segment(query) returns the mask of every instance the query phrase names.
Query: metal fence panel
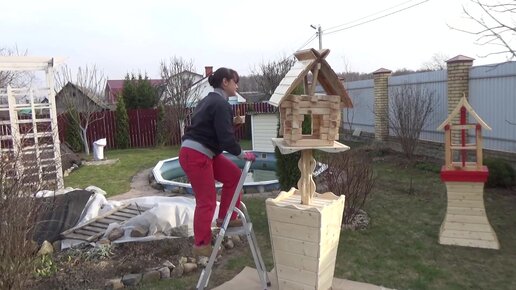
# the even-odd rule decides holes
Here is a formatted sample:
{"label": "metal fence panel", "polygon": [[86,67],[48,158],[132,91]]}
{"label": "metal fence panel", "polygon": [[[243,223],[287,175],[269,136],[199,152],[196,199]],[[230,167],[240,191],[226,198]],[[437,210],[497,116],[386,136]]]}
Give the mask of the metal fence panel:
{"label": "metal fence panel", "polygon": [[508,62],[495,65],[489,65],[473,67],[470,71],[469,93],[470,91],[469,101],[472,106],[480,117],[492,128],[492,131],[483,131],[484,141],[484,148],[500,151],[511,152],[516,152],[516,62]]}

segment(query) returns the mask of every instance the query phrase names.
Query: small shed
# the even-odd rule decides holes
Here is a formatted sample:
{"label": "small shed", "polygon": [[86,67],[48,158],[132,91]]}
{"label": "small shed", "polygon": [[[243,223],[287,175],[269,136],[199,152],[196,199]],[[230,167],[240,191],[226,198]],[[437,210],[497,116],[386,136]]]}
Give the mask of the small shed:
{"label": "small shed", "polygon": [[271,139],[277,137],[277,132],[278,116],[276,112],[267,112],[265,113],[251,113],[252,147],[252,151],[267,152],[274,152],[274,146],[271,142]]}
{"label": "small shed", "polygon": [[[297,61],[283,79],[270,99],[269,103],[280,108],[280,131],[286,144],[293,147],[320,146],[331,146],[338,140],[342,109],[352,107],[352,103],[343,85],[336,74],[325,59],[329,53],[329,49],[316,50],[311,48],[294,53]],[[307,134],[302,132],[302,125],[305,119],[310,121],[311,132]],[[318,83],[322,86],[327,95],[315,94],[315,89]],[[304,91],[301,95],[293,93],[299,90],[300,85],[304,85]],[[312,81],[309,83],[310,76]]]}

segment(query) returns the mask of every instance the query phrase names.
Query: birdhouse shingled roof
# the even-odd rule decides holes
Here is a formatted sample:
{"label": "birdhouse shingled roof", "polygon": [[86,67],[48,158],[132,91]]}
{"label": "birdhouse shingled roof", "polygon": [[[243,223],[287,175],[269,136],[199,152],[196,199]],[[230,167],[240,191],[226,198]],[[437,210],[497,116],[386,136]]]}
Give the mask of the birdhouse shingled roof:
{"label": "birdhouse shingled roof", "polygon": [[343,85],[336,74],[325,59],[331,50],[327,49],[318,50],[312,49],[305,50],[297,51],[294,55],[298,60],[284,77],[269,100],[269,103],[275,106],[279,106],[284,98],[291,94],[294,89],[303,82],[304,77],[311,71],[315,71],[319,63],[320,67],[317,77],[317,81],[328,95],[340,95],[342,107],[352,107],[352,102]]}
{"label": "birdhouse shingled roof", "polygon": [[491,130],[491,129],[478,115],[471,106],[467,100],[467,99],[464,95],[460,100],[456,107],[454,109],[449,115],[447,119],[436,129],[439,130],[443,130],[446,125],[451,123],[454,117],[459,116],[460,112],[460,109],[464,106],[468,112],[470,116],[472,116],[477,122],[477,123],[481,125],[483,129]]}

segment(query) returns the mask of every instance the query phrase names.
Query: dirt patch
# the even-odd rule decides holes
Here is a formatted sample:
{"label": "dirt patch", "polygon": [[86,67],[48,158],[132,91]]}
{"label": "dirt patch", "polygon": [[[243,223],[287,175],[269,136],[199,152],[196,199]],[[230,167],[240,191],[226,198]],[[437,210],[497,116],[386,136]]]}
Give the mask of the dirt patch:
{"label": "dirt patch", "polygon": [[[192,250],[193,238],[178,238],[147,242],[134,243],[114,244],[108,248],[100,249],[95,249],[89,246],[80,248],[69,249],[55,253],[52,257],[53,265],[53,274],[48,277],[37,277],[29,279],[28,289],[102,289],[108,279],[120,278],[126,274],[144,273],[152,269],[164,267],[164,263],[168,261],[177,266],[181,257],[192,257]],[[243,247],[248,246],[244,243],[238,245],[233,249],[224,251],[222,256],[218,259],[216,268],[226,264],[229,258],[239,253]],[[196,271],[185,275],[199,275],[200,269]]]}

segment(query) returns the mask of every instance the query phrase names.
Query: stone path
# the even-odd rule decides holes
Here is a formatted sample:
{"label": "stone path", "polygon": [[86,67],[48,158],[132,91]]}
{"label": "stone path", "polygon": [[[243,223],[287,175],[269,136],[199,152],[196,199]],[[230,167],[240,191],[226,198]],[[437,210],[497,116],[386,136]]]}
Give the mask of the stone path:
{"label": "stone path", "polygon": [[172,196],[171,194],[161,190],[156,189],[151,187],[149,183],[149,174],[151,174],[153,168],[149,168],[139,172],[132,178],[131,183],[131,188],[128,192],[110,197],[107,199],[112,200],[122,200],[146,196]]}

